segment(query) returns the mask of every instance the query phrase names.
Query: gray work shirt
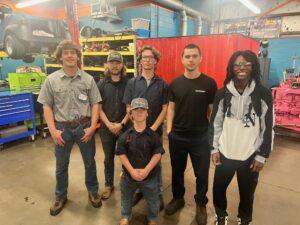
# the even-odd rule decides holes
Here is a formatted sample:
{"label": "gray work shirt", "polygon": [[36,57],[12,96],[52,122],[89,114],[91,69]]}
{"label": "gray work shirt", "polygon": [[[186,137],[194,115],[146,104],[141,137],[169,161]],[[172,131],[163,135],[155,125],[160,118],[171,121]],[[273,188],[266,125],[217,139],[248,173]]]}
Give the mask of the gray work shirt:
{"label": "gray work shirt", "polygon": [[37,101],[44,105],[46,104],[52,107],[53,112],[55,121],[63,122],[72,121],[77,119],[81,117],[91,117],[91,105],[99,102],[102,100],[96,84],[92,76],[91,76],[85,72],[78,69],[77,74],[73,77],[67,76],[63,70],[63,68],[47,76],[47,77],[42,87]]}

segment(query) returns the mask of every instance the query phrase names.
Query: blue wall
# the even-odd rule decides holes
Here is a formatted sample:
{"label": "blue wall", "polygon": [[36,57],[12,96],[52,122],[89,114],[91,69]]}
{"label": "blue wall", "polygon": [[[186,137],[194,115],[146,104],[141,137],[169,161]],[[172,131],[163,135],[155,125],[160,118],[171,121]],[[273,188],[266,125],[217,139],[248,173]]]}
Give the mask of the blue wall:
{"label": "blue wall", "polygon": [[166,37],[177,36],[179,33],[179,14],[155,5],[151,5],[151,37]]}
{"label": "blue wall", "polygon": [[[270,74],[268,84],[269,87],[272,87],[274,85],[278,85],[283,78],[283,70],[290,68],[292,68],[292,61],[291,57],[295,55],[299,57],[300,57],[300,38],[285,38],[283,39],[269,39],[269,43],[268,52],[269,52],[268,57],[271,58]],[[295,72],[298,73],[299,68],[300,64],[300,59],[296,60]]]}
{"label": "blue wall", "polygon": [[[131,27],[131,18],[142,18],[150,20],[150,37],[168,37],[179,36],[180,32],[180,14],[164,8],[153,4],[149,4],[149,5],[133,8],[121,10],[118,14],[122,18],[122,22],[111,22],[113,23],[93,19],[89,17],[80,17],[80,25],[81,27],[85,25],[91,26],[93,28],[100,28],[107,31],[115,31],[120,30]],[[194,18],[188,17],[187,35],[194,35],[196,30],[196,22]],[[208,34],[208,24],[203,23],[202,30],[202,34]]]}
{"label": "blue wall", "polygon": [[187,28],[187,35],[195,35],[197,22],[194,20],[196,19],[188,18],[187,25],[188,23]]}
{"label": "blue wall", "polygon": [[[155,5],[151,5],[151,32],[150,37],[168,37],[179,36],[180,34],[180,24],[181,18],[180,13],[169,10]],[[195,35],[196,31],[196,26],[197,24],[196,19],[188,17],[187,26],[187,35]],[[202,27],[201,34],[205,35],[210,33],[209,32],[209,27],[207,23],[203,22]]]}

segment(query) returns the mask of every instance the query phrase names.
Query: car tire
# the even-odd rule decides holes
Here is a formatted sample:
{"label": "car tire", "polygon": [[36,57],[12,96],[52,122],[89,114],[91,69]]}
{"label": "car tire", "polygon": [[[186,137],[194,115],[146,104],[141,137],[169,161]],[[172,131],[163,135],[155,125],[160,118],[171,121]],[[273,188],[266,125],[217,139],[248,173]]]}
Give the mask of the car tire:
{"label": "car tire", "polygon": [[13,59],[21,59],[24,57],[25,49],[21,42],[14,36],[10,34],[8,34],[7,36],[6,34],[4,45],[5,50],[8,56]]}

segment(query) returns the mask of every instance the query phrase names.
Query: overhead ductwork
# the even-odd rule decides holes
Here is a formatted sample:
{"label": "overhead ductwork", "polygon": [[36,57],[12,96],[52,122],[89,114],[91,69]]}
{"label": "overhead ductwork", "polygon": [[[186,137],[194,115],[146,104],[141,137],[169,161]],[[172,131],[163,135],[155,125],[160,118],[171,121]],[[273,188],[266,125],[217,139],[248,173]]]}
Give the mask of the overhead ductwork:
{"label": "overhead ductwork", "polygon": [[158,4],[168,8],[172,9],[176,11],[185,11],[187,15],[194,17],[199,17],[199,16],[207,19],[210,20],[210,16],[209,16],[194,9],[188,6],[182,2],[175,0],[152,0],[152,2],[156,2]]}
{"label": "overhead ductwork", "polygon": [[[182,17],[181,21],[185,21],[183,17],[187,17],[185,16],[188,15],[192,17],[197,18],[197,21],[196,34],[200,35],[201,34],[202,24],[202,19],[204,18],[208,20],[211,20],[211,17],[206,14],[202,12],[200,12],[188,6],[182,2],[175,0],[152,0],[152,2],[154,2],[160,5],[175,11],[180,12]],[[132,3],[132,1],[128,0],[111,0],[111,3],[117,4],[120,3]],[[183,30],[187,28],[187,23],[182,22],[182,26],[181,30],[182,34],[187,32]]]}
{"label": "overhead ductwork", "polygon": [[181,36],[186,36],[187,34],[187,16],[185,11],[181,11],[180,15],[181,13]]}
{"label": "overhead ductwork", "polygon": [[198,16],[197,21],[196,34],[199,35],[201,34],[202,28],[202,20],[201,16]]}
{"label": "overhead ductwork", "polygon": [[196,10],[188,6],[183,3],[176,0],[153,0],[153,2],[155,2],[158,4],[163,6],[175,10],[173,11],[177,11],[181,12],[181,22],[182,20],[181,34],[182,36],[186,36],[187,34],[187,15],[188,15],[197,19],[196,24],[197,22],[196,29],[196,34],[199,35],[201,34],[202,26],[202,18],[205,18],[210,20],[210,17],[207,15]]}

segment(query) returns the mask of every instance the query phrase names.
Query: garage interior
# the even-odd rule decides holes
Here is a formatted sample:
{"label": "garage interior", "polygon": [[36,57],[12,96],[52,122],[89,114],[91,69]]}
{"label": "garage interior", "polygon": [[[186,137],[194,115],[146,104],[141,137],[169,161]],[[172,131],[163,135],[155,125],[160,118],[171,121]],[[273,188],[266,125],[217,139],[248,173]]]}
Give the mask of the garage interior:
{"label": "garage interior", "polygon": [[[274,104],[285,104],[285,111],[276,111],[274,147],[260,175],[255,194],[253,220],[252,225],[300,225],[300,184],[299,180],[300,160],[300,91],[299,86],[290,87],[288,81],[300,83],[300,1],[283,0],[251,1],[260,11],[252,11],[239,0],[203,0],[199,1],[185,0],[143,0],[139,1],[127,0],[49,0],[33,5],[17,7],[19,3],[30,2],[22,0],[2,0],[0,6],[0,99],[5,97],[9,91],[23,91],[32,94],[31,106],[32,112],[29,118],[21,122],[12,115],[6,121],[4,111],[0,111],[0,209],[0,224],[11,225],[84,225],[105,225],[118,224],[120,217],[120,199],[119,176],[121,172],[121,164],[117,156],[115,160],[115,189],[111,198],[103,202],[102,208],[96,209],[90,205],[84,183],[84,170],[81,156],[78,147],[74,146],[71,156],[69,170],[69,200],[62,212],[54,217],[49,215],[49,209],[54,200],[55,180],[55,166],[54,145],[42,115],[41,107],[36,101],[39,89],[47,76],[61,67],[53,57],[53,45],[37,46],[38,40],[34,44],[26,46],[21,38],[7,38],[4,20],[10,13],[23,14],[41,27],[46,24],[48,30],[36,29],[35,33],[39,39],[46,37],[54,39],[53,29],[66,29],[70,32],[61,36],[63,39],[70,38],[83,48],[82,69],[92,75],[97,82],[103,75],[105,61],[109,51],[116,50],[123,54],[129,77],[137,76],[136,53],[137,49],[146,44],[155,46],[161,52],[161,60],[158,65],[157,72],[168,83],[183,71],[181,64],[181,49],[189,42],[197,43],[203,51],[203,59],[200,69],[213,77],[221,89],[226,73],[226,65],[231,54],[238,50],[250,49],[259,55],[264,85],[277,93],[273,95]],[[195,176],[189,159],[185,175],[185,207],[171,217],[161,211],[157,223],[163,225],[196,225],[195,216]],[[163,134],[163,144],[166,152],[162,157],[163,181],[163,196],[165,204],[172,199],[171,176],[171,167],[167,134]],[[237,211],[239,200],[237,183],[235,177],[227,190],[229,220],[228,225],[237,224]],[[101,191],[104,187],[104,154],[98,132],[96,132],[96,152],[97,173]],[[134,207],[130,224],[135,225],[147,224],[147,203],[143,200]],[[207,213],[208,211],[208,225],[214,225],[215,213],[212,201],[212,186],[215,167],[211,163],[210,168]],[[292,93],[283,98],[286,89],[291,89]],[[9,53],[9,40],[12,48]]]}

